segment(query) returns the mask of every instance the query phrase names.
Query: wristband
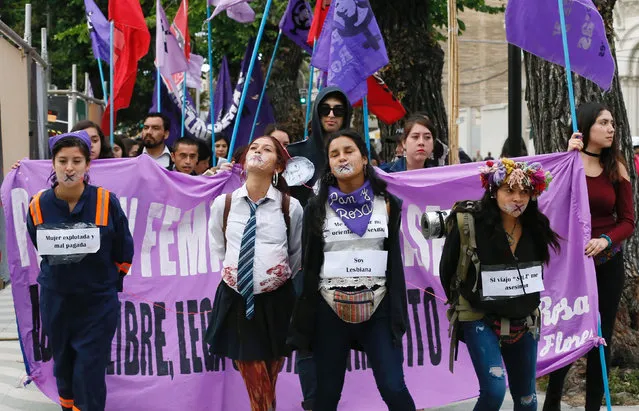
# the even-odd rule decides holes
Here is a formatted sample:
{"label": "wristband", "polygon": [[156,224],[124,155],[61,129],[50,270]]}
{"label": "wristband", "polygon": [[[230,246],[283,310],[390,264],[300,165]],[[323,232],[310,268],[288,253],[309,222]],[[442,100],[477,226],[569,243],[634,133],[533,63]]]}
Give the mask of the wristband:
{"label": "wristband", "polygon": [[611,238],[607,235],[606,234],[602,234],[601,233],[600,238],[606,239],[608,243],[608,247],[606,248],[610,248],[612,246],[612,242]]}

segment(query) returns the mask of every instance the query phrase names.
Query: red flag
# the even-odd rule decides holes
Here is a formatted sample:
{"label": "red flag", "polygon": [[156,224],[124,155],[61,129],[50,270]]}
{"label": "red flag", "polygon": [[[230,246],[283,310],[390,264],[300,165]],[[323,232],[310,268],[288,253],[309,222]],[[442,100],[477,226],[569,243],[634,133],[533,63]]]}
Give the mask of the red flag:
{"label": "red flag", "polygon": [[[137,74],[138,61],[148,53],[151,37],[143,15],[139,0],[109,0],[109,20],[114,22],[114,33],[113,37],[114,49],[114,89],[113,96],[114,114],[120,109],[128,107],[131,99]],[[110,133],[109,115],[110,111],[108,105],[102,118],[102,129],[105,134]]]}
{"label": "red flag", "polygon": [[312,21],[311,27],[308,34],[307,43],[313,48],[314,43],[319,37],[323,27],[325,19],[327,17],[331,0],[317,0]]}
{"label": "red flag", "polygon": [[[379,120],[388,125],[390,125],[400,120],[406,115],[406,111],[401,102],[393,95],[391,91],[380,76],[375,74],[367,78],[368,94],[368,99],[369,111],[377,116]],[[355,106],[362,106],[361,100],[355,104]]]}
{"label": "red flag", "polygon": [[188,0],[182,0],[179,8],[173,22],[171,26],[171,31],[178,41],[179,45],[184,51],[187,61],[190,57],[191,50],[189,33],[188,26]]}

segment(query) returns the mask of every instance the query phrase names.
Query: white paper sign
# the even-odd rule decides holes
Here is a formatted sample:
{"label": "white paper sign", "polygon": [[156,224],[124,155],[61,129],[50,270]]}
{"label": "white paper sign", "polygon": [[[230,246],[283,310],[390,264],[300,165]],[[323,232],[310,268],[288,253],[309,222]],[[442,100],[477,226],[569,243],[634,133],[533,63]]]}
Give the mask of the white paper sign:
{"label": "white paper sign", "polygon": [[542,276],[543,270],[541,264],[530,268],[512,269],[489,271],[482,268],[482,284],[484,297],[513,297],[531,293],[544,291],[544,286]]}
{"label": "white paper sign", "polygon": [[377,250],[350,250],[348,251],[331,251],[325,253],[323,272],[324,277],[329,278],[360,277],[385,277],[387,262],[387,251]]}
{"label": "white paper sign", "polygon": [[56,230],[38,229],[37,234],[38,253],[43,256],[48,255],[88,254],[97,252],[100,248],[100,231],[98,227],[74,229],[60,229]]}
{"label": "white paper sign", "polygon": [[313,177],[315,170],[314,164],[309,160],[306,157],[294,157],[288,160],[286,167],[282,175],[289,186],[298,186],[306,183]]}
{"label": "white paper sign", "polygon": [[367,230],[363,237],[360,237],[349,229],[339,217],[328,217],[324,227],[324,233],[326,241],[345,241],[354,240],[362,238],[370,238],[375,239],[388,237],[388,224],[386,215],[374,214],[370,218]]}

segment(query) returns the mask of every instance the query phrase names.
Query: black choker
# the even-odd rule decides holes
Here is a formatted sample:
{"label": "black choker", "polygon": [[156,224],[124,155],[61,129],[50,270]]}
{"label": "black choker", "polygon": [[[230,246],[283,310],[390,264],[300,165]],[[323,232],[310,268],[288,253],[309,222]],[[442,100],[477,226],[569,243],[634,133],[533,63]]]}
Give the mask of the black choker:
{"label": "black choker", "polygon": [[601,154],[597,154],[586,151],[588,150],[583,149],[582,152],[587,155],[589,156],[598,158],[601,157]]}

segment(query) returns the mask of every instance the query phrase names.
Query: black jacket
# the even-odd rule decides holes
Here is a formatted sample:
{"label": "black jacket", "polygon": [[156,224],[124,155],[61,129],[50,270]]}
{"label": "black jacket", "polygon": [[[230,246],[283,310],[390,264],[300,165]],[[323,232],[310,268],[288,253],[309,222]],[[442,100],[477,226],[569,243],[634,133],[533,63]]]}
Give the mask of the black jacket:
{"label": "black jacket", "polygon": [[[480,272],[482,265],[510,265],[514,267],[531,262],[541,262],[542,258],[539,252],[540,248],[546,246],[537,242],[529,230],[524,229],[513,257],[505,233],[487,222],[483,212],[479,211],[474,214],[477,251],[480,262]],[[537,308],[540,302],[540,293],[536,292],[508,299],[493,301],[484,301],[480,300],[481,279],[478,283],[478,292],[472,292],[477,274],[474,266],[471,262],[468,271],[467,280],[461,287],[460,292],[473,308],[480,310],[488,314],[514,319],[524,318]],[[453,213],[449,218],[455,219],[453,228],[446,238],[440,263],[440,281],[450,300],[450,286],[456,275],[456,271],[460,253],[460,234],[457,227],[456,214]]]}
{"label": "black jacket", "polygon": [[[312,221],[316,216],[320,207],[325,207],[325,203],[320,205],[318,197],[312,197],[304,211],[304,216],[302,238],[302,271],[299,275],[303,275],[303,291],[295,306],[291,322],[291,328],[287,343],[297,349],[312,350],[312,342],[314,338],[316,312],[321,296],[319,290],[319,274],[324,261],[324,238],[316,234],[311,228]],[[389,236],[385,241],[384,247],[388,252],[386,275],[387,295],[383,298],[388,299],[389,315],[389,325],[392,330],[394,345],[400,345],[408,323],[406,288],[400,243],[401,201],[396,197],[388,194],[387,198],[390,204],[389,221]]]}
{"label": "black jacket", "polygon": [[315,99],[312,109],[311,126],[311,132],[307,140],[294,143],[287,146],[287,150],[292,157],[301,156],[308,158],[315,165],[315,172],[313,178],[306,183],[306,186],[300,186],[290,187],[290,194],[299,201],[304,208],[309,200],[313,193],[311,189],[323,171],[325,166],[325,152],[324,141],[325,133],[321,124],[321,120],[318,111],[319,106],[329,97],[334,97],[344,101],[346,112],[342,128],[349,128],[352,114],[352,108],[347,96],[342,90],[337,87],[332,86],[322,89]]}

